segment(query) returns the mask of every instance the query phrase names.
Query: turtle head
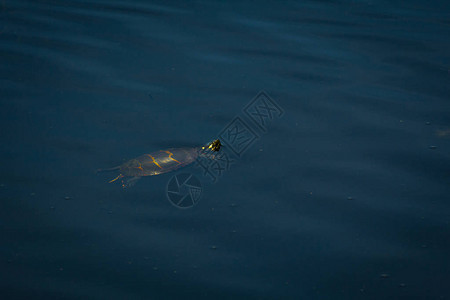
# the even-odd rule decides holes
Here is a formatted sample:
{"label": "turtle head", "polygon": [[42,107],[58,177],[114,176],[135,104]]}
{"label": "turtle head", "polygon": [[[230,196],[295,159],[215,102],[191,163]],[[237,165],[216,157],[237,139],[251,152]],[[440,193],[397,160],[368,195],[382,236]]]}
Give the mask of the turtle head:
{"label": "turtle head", "polygon": [[218,139],[216,140],[215,140],[208,145],[208,148],[211,149],[211,150],[216,152],[220,150],[221,146],[222,146],[220,140]]}
{"label": "turtle head", "polygon": [[202,150],[210,150],[216,152],[218,152],[222,146],[220,140],[218,139],[215,140],[209,143],[205,146],[202,147]]}

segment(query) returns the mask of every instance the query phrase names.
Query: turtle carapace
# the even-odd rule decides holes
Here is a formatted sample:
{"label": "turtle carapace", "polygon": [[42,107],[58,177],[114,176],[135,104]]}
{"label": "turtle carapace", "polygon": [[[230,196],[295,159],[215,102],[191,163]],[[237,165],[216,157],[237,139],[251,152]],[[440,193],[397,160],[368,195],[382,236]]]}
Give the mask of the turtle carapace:
{"label": "turtle carapace", "polygon": [[127,187],[133,185],[140,177],[157,175],[169,172],[188,165],[192,163],[200,156],[210,157],[215,152],[219,151],[221,147],[221,142],[217,139],[205,146],[186,148],[172,148],[165,150],[161,150],[147,154],[142,155],[133,159],[129,160],[121,165],[110,169],[99,169],[98,172],[120,170],[120,175],[108,182],[110,183],[122,178],[122,187]]}

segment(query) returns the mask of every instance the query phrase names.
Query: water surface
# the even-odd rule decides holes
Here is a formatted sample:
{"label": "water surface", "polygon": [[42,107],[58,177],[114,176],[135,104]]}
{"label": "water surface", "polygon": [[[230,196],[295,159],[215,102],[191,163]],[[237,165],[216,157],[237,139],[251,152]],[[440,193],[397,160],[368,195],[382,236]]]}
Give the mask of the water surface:
{"label": "water surface", "polygon": [[[199,299],[228,298],[265,299],[448,299],[449,292],[449,185],[450,173],[449,6],[446,1],[311,1],[223,3],[219,1],[174,2],[120,1],[5,1],[1,2],[0,45],[1,161],[0,184],[1,294],[8,299],[40,298],[177,299],[188,297]],[[284,115],[270,123],[265,133],[254,127],[259,139],[214,183],[193,167],[186,169],[200,177],[205,191],[201,200],[193,209],[178,210],[167,201],[164,190],[172,174],[141,179],[133,188],[122,190],[119,184],[107,184],[114,174],[94,175],[97,168],[115,166],[130,158],[159,149],[200,145],[216,137],[262,89],[284,109]]]}

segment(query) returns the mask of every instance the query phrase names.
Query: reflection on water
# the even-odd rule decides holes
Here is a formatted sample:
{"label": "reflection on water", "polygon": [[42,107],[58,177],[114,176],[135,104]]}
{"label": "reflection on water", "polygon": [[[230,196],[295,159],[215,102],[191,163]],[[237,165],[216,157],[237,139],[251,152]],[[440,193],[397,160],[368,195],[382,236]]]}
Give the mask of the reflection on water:
{"label": "reflection on water", "polygon": [[[0,45],[0,91],[2,135],[0,191],[1,209],[2,294],[10,298],[183,298],[318,298],[441,298],[450,294],[447,282],[449,265],[449,120],[449,8],[447,2],[313,1],[278,4],[248,2],[228,4],[217,2],[166,2],[66,1],[5,1],[1,2]],[[200,145],[216,137],[260,90],[267,90],[286,113],[264,133],[256,128],[259,138],[216,184],[198,172],[203,188],[202,200],[190,210],[177,210],[165,199],[165,188],[173,173],[144,179],[127,191],[106,183],[93,173],[98,167],[118,165],[131,158],[160,149]]]}

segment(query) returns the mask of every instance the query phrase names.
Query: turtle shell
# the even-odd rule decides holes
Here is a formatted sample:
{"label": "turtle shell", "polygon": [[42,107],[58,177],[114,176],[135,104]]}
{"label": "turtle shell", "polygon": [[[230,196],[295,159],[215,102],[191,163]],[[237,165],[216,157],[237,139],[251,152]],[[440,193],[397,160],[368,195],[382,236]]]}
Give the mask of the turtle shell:
{"label": "turtle shell", "polygon": [[120,168],[121,173],[125,176],[131,176],[136,177],[156,175],[172,171],[179,168],[190,164],[196,160],[199,154],[199,148],[173,148],[171,149],[157,151],[149,154],[145,154],[130,160],[121,165]]}

